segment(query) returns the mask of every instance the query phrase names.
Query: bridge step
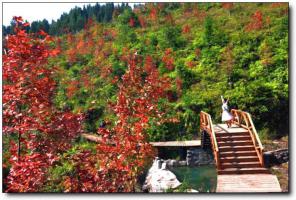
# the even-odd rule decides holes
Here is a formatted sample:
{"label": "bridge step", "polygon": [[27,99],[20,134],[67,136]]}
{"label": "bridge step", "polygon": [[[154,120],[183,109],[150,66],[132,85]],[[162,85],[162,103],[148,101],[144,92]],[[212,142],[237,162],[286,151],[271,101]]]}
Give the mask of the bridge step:
{"label": "bridge step", "polygon": [[236,156],[232,157],[220,157],[220,162],[223,163],[228,163],[243,162],[258,162],[259,160],[260,159],[256,156]]}
{"label": "bridge step", "polygon": [[227,137],[231,136],[229,137],[240,136],[250,136],[249,133],[250,132],[240,132],[232,133],[226,132],[222,132],[220,133],[215,133],[215,134],[217,138],[222,137],[224,137],[229,136]]}
{"label": "bridge step", "polygon": [[251,137],[249,136],[228,136],[224,137],[217,137],[217,141],[219,142],[220,141],[241,141],[250,140],[251,142]]}
{"label": "bridge step", "polygon": [[226,157],[236,156],[234,157],[242,156],[257,156],[257,154],[255,150],[251,151],[234,151],[220,152],[220,156],[221,158]]}
{"label": "bridge step", "polygon": [[246,140],[248,141],[229,141],[223,142],[225,141],[220,142],[219,140],[218,145],[219,146],[221,147],[226,146],[244,146],[253,145],[253,142],[251,141]]}
{"label": "bridge step", "polygon": [[221,163],[221,167],[222,169],[231,168],[248,168],[261,167],[261,166],[260,162],[232,162],[230,163]]}
{"label": "bridge step", "polygon": [[259,168],[230,168],[218,170],[218,174],[220,175],[225,174],[270,174],[270,173],[267,169],[262,167],[257,167]]}
{"label": "bridge step", "polygon": [[237,151],[253,151],[255,150],[254,146],[249,145],[247,146],[227,146],[219,147],[219,151],[222,152]]}

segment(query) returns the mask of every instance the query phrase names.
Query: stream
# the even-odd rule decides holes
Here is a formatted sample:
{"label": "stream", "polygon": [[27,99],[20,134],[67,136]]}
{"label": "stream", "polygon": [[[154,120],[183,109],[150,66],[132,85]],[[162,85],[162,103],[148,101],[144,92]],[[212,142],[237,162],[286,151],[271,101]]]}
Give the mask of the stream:
{"label": "stream", "polygon": [[215,192],[216,188],[217,180],[217,174],[216,169],[214,165],[204,165],[206,166],[192,167],[185,166],[183,167],[175,167],[171,169],[170,169],[176,176],[179,181],[183,183],[188,184],[190,188],[194,189],[200,192]]}

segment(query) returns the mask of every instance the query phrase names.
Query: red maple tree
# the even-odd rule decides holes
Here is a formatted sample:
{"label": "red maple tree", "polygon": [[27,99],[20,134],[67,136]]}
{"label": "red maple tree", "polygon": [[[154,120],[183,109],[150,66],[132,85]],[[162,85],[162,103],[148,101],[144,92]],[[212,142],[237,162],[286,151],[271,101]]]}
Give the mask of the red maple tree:
{"label": "red maple tree", "polygon": [[135,25],[135,20],[132,16],[129,20],[129,25],[130,27],[134,27]]}
{"label": "red maple tree", "polygon": [[227,10],[231,10],[233,8],[234,4],[233,2],[224,2],[223,4],[222,2],[222,7]]}
{"label": "red maple tree", "polygon": [[190,33],[191,29],[190,25],[187,24],[183,26],[182,29],[182,33],[186,34],[189,33]]}
{"label": "red maple tree", "polygon": [[129,54],[123,57],[129,67],[126,72],[118,82],[119,89],[116,103],[110,105],[117,116],[117,120],[112,128],[98,128],[98,134],[102,136],[102,141],[96,147],[96,154],[89,151],[82,151],[73,157],[76,172],[75,176],[66,177],[64,181],[65,191],[70,192],[130,192],[134,191],[138,176],[142,173],[154,154],[152,147],[148,142],[146,132],[151,120],[159,120],[164,113],[159,111],[157,105],[160,98],[165,97],[166,91],[170,86],[168,78],[160,77],[159,73],[150,56],[145,59],[144,67],[142,67],[142,59],[138,56],[134,54]]}
{"label": "red maple tree", "polygon": [[[114,188],[115,191],[133,191],[138,176],[153,154],[152,148],[148,141],[145,133],[145,129],[148,128],[149,120],[154,119],[158,119],[165,113],[161,113],[156,106],[160,98],[165,96],[165,90],[168,89],[169,85],[168,79],[160,77],[157,69],[153,64],[151,57],[147,56],[144,68],[141,65],[141,61],[135,54],[128,56],[128,68],[126,72],[122,77],[122,81],[119,85],[118,99],[113,108],[118,118],[113,129],[109,130],[105,129],[99,129],[98,133],[102,135],[103,141],[98,147],[99,152],[103,152],[101,159],[101,167],[107,171],[112,170],[107,174],[111,174],[118,181]],[[145,78],[142,77],[146,74]]]}
{"label": "red maple tree", "polygon": [[71,142],[80,132],[81,115],[75,115],[69,112],[60,112],[55,109],[52,103],[54,93],[56,85],[53,78],[54,68],[50,69],[47,65],[48,58],[57,54],[57,50],[50,48],[49,43],[53,39],[41,30],[38,37],[28,34],[22,29],[29,24],[23,22],[22,17],[13,17],[16,24],[14,35],[8,35],[5,42],[7,51],[3,56],[3,79],[4,83],[3,90],[3,132],[5,136],[10,138],[10,164],[11,166],[9,174],[5,181],[7,184],[7,192],[39,192],[46,180],[46,171],[50,165],[54,163],[58,158],[57,154],[67,149],[71,146]]}
{"label": "red maple tree", "polygon": [[248,31],[259,30],[263,27],[263,16],[262,12],[258,10],[259,11],[257,11],[252,15],[252,19],[250,23],[246,26],[246,30]]}
{"label": "red maple tree", "polygon": [[176,67],[174,65],[173,50],[171,48],[167,48],[165,51],[163,58],[162,56],[162,61],[164,62],[167,69],[171,71],[172,70]]}

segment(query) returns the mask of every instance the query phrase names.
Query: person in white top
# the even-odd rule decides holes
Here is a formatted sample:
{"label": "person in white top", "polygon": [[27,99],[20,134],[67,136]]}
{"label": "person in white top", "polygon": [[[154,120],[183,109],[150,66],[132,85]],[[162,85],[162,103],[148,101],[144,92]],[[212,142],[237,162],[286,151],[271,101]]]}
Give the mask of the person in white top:
{"label": "person in white top", "polygon": [[229,99],[225,100],[221,94],[222,106],[222,122],[226,122],[228,128],[230,128],[232,124],[232,121],[233,117],[231,113],[229,111],[228,104],[227,106]]}

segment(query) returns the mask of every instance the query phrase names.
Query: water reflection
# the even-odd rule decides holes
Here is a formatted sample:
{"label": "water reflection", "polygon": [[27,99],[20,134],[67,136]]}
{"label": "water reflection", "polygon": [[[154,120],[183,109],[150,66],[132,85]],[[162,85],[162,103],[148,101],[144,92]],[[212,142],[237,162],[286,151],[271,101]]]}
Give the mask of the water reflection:
{"label": "water reflection", "polygon": [[177,177],[180,182],[186,182],[186,184],[188,184],[190,188],[197,190],[200,192],[215,192],[216,188],[217,180],[217,174],[216,169],[214,165],[209,165],[211,166],[190,167],[177,167],[170,169]]}

